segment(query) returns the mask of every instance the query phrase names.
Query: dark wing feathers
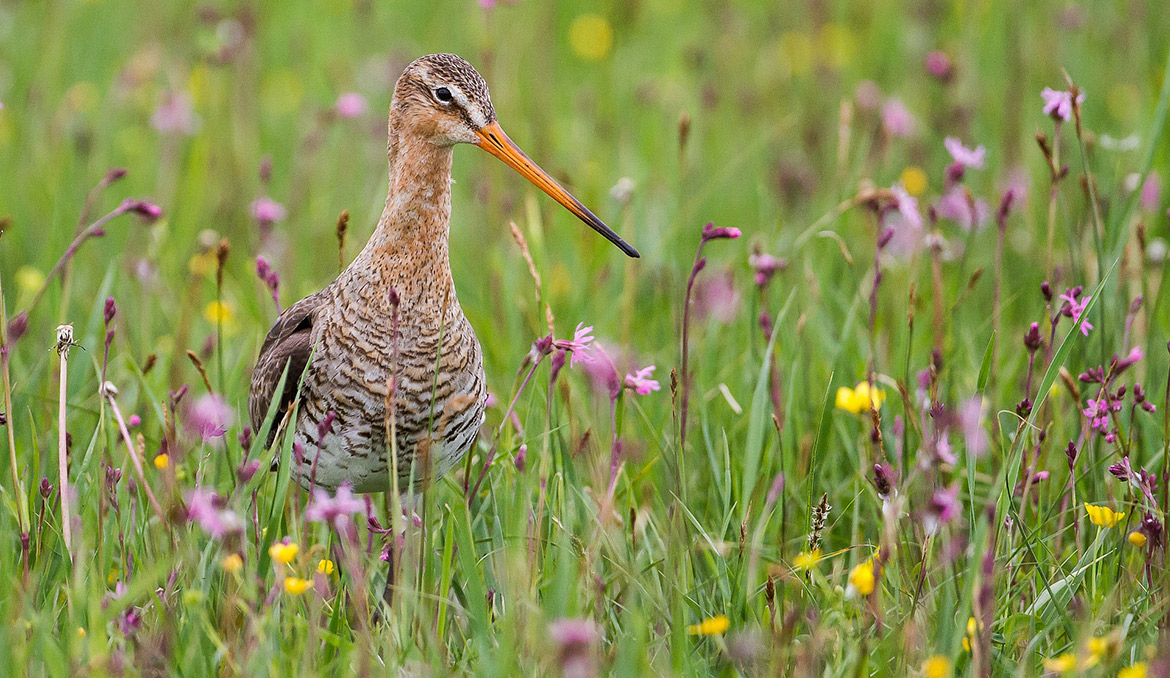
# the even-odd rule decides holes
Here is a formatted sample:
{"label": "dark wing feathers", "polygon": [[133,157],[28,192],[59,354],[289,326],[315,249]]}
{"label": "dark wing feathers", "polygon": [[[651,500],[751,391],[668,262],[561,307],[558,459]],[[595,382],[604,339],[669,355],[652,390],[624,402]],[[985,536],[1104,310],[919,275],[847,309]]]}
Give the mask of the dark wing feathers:
{"label": "dark wing feathers", "polygon": [[261,347],[252,378],[249,399],[249,412],[253,431],[259,431],[274,397],[274,393],[287,364],[288,372],[280,398],[277,413],[267,443],[271,444],[277,426],[295,396],[301,376],[307,365],[312,349],[312,329],[317,310],[324,299],[324,294],[319,292],[297,302],[282,312],[268,333]]}

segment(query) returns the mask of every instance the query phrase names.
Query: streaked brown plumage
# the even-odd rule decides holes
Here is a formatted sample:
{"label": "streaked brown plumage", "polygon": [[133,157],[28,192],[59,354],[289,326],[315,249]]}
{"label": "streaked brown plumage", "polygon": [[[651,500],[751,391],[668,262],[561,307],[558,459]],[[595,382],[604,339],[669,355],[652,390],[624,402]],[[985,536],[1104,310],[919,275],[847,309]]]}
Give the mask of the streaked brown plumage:
{"label": "streaked brown plumage", "polygon": [[[503,160],[632,257],[638,254],[524,155],[499,128],[484,79],[461,57],[438,53],[411,62],[397,82],[390,109],[388,129],[389,187],[385,209],[374,233],[360,254],[327,288],[290,306],[280,315],[262,345],[252,378],[249,405],[252,426],[260,429],[287,363],[289,376],[279,397],[277,422],[281,421],[304,375],[292,434],[304,449],[305,462],[297,475],[302,485],[315,484],[332,489],[348,481],[359,492],[388,490],[387,394],[393,376],[399,478],[405,483],[414,460],[416,481],[435,480],[457,463],[473,442],[483,420],[486,392],[480,344],[457,301],[448,258],[452,148],[457,143],[473,143]],[[318,425],[332,411],[336,415],[329,434],[318,442]],[[391,290],[398,294],[398,334],[395,342]]]}

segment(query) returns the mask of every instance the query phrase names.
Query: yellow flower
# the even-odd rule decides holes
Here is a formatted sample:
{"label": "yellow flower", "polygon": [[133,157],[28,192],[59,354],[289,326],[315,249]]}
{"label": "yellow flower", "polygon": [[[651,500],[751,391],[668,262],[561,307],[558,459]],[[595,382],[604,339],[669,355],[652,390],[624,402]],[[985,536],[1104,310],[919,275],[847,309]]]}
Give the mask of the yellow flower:
{"label": "yellow flower", "polygon": [[782,66],[786,69],[789,76],[804,74],[811,70],[813,63],[813,54],[812,39],[806,34],[794,31],[781,34],[779,42],[779,50]]}
{"label": "yellow flower", "polygon": [[608,55],[612,48],[613,42],[613,29],[608,20],[598,14],[586,13],[575,18],[572,22],[569,29],[569,41],[572,51],[580,57],[589,61],[599,61]]}
{"label": "yellow flower", "polygon": [[229,302],[213,301],[206,305],[203,312],[204,316],[210,323],[215,324],[221,322],[226,325],[234,320],[234,308]]}
{"label": "yellow flower", "polygon": [[213,250],[202,253],[193,255],[188,262],[188,268],[190,273],[194,275],[206,275],[215,271],[217,264],[217,259]]}
{"label": "yellow flower", "polygon": [[870,411],[871,404],[874,410],[880,409],[886,397],[885,391],[875,387],[872,390],[868,382],[861,382],[853,389],[846,387],[839,387],[836,396],[836,408],[856,414]]}
{"label": "yellow flower", "polygon": [[334,574],[335,568],[333,561],[326,559],[321,559],[317,566],[317,572],[328,576]]}
{"label": "yellow flower", "polygon": [[19,268],[16,272],[15,278],[17,286],[22,292],[33,293],[39,290],[45,284],[46,276],[38,269],[27,265]]}
{"label": "yellow flower", "polygon": [[950,661],[945,657],[941,655],[934,655],[926,660],[923,664],[922,671],[924,678],[949,678],[952,674],[952,669]]}
{"label": "yellow flower", "polygon": [[1070,653],[1066,653],[1057,657],[1044,660],[1043,665],[1046,670],[1058,673],[1066,673],[1075,669],[1077,664],[1075,656]]}
{"label": "yellow flower", "polygon": [[295,595],[299,595],[305,592],[310,586],[310,582],[304,579],[289,576],[284,579],[284,589],[290,594]]}
{"label": "yellow flower", "polygon": [[84,639],[87,635],[87,630],[83,627],[77,627],[77,634],[78,638]]}
{"label": "yellow flower", "polygon": [[1143,547],[1147,542],[1147,538],[1145,534],[1139,531],[1133,531],[1128,536],[1129,543],[1136,547]]}
{"label": "yellow flower", "polygon": [[849,584],[856,592],[862,596],[868,596],[874,591],[875,583],[874,565],[872,560],[868,560],[853,568],[849,575]]}
{"label": "yellow flower", "polygon": [[983,622],[978,622],[973,616],[968,619],[966,626],[966,632],[962,640],[962,646],[965,651],[970,652],[978,632],[982,631],[983,627]]}
{"label": "yellow flower", "polygon": [[275,560],[287,564],[294,560],[298,552],[299,548],[297,544],[293,542],[276,542],[269,548],[269,555]]}
{"label": "yellow flower", "polygon": [[729,620],[725,615],[719,615],[705,619],[697,625],[691,625],[687,627],[687,632],[692,635],[701,635],[706,636],[719,635],[725,633],[728,629],[730,625]]}
{"label": "yellow flower", "polygon": [[819,561],[822,557],[821,549],[815,549],[810,552],[801,552],[793,561],[793,567],[797,570],[807,570],[813,568]]}
{"label": "yellow flower", "polygon": [[1138,662],[1129,667],[1123,668],[1118,672],[1118,678],[1147,678],[1148,672],[1148,666],[1146,662]]}
{"label": "yellow flower", "polygon": [[1097,526],[1102,527],[1109,528],[1114,526],[1123,519],[1126,514],[1123,512],[1117,512],[1106,506],[1099,506],[1086,503],[1084,505],[1091,523]]}
{"label": "yellow flower", "polygon": [[242,557],[236,553],[232,553],[224,558],[221,563],[222,568],[227,572],[234,573],[240,570],[243,564]]}
{"label": "yellow flower", "polygon": [[154,457],[153,462],[155,467],[160,470],[164,470],[168,467],[169,461],[169,456],[165,453],[161,453]]}
{"label": "yellow flower", "polygon": [[901,173],[900,180],[906,192],[913,196],[919,196],[923,194],[927,188],[928,182],[927,175],[920,167],[914,166],[909,166]]}

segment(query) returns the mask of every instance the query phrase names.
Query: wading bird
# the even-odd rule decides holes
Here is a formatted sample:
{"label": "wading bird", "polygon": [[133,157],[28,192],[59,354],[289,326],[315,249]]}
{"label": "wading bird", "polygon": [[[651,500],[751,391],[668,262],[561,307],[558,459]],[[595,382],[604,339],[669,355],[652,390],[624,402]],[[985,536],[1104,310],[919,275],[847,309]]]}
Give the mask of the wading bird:
{"label": "wading bird", "polygon": [[[252,427],[258,431],[273,403],[277,409],[272,429],[274,433],[301,389],[291,433],[303,449],[303,462],[297,470],[299,483],[333,489],[347,482],[358,492],[386,491],[392,486],[388,468],[391,421],[399,482],[405,483],[414,462],[414,479],[420,484],[439,478],[459,461],[474,442],[483,421],[487,396],[480,343],[457,301],[448,256],[453,148],[458,143],[474,144],[502,160],[631,257],[639,254],[539,167],[504,133],[497,121],[484,79],[466,60],[448,53],[423,56],[407,66],[395,85],[388,121],[389,188],[384,211],[369,241],[350,265],[329,286],[282,311],[262,344],[251,382],[249,408]],[[287,374],[282,391],[276,390],[287,365]]]}

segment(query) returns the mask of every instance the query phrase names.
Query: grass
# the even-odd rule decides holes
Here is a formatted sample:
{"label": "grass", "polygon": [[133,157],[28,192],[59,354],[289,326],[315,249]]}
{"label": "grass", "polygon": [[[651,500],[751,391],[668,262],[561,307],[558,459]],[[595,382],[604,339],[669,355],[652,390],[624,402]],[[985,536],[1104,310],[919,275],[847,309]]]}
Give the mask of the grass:
{"label": "grass", "polygon": [[[1155,1],[988,3],[595,3],[355,2],[150,5],[103,1],[0,4],[0,281],[4,320],[5,471],[1,474],[0,661],[15,674],[351,675],[403,668],[408,675],[1038,675],[1062,670],[1100,676],[1167,672],[1165,531],[1168,407],[1167,200],[1138,198],[1144,176],[1170,177],[1167,119],[1170,18]],[[441,50],[462,53],[486,75],[503,128],[644,255],[631,262],[483,152],[456,150],[451,256],[460,302],[482,341],[490,390],[498,397],[468,462],[419,495],[369,497],[381,530],[307,522],[308,495],[290,481],[291,443],[241,445],[250,369],[276,309],[255,262],[263,254],[277,273],[283,306],[325,286],[338,272],[337,214],[351,215],[342,262],[353,258],[379,217],[385,193],[385,118],[394,79],[412,57]],[[512,221],[527,243],[560,339],[585,322],[624,370],[654,364],[661,391],[610,398],[579,365],[552,376],[544,359],[523,388],[528,349],[548,331],[529,268],[507,227]],[[965,170],[960,184],[989,211],[980,229],[927,218],[919,235],[892,211],[891,185],[913,188],[923,215],[949,191],[946,136],[987,148],[986,168]],[[195,485],[221,495],[244,529],[219,539],[185,517]],[[122,214],[77,247],[58,279],[42,283],[80,231],[130,197],[162,206],[157,222]],[[225,436],[205,442],[192,433],[193,404],[211,392],[233,411]],[[1103,388],[1077,376],[1101,365],[1125,403],[1096,432],[1082,413]],[[908,138],[883,132],[882,113],[864,106],[867,79],[916,118]],[[683,307],[704,223],[742,229],[743,237],[706,242],[687,326],[687,376],[683,382]],[[1074,119],[1054,129],[1039,92],[1070,87],[1065,74],[1087,94]],[[187,130],[159,131],[151,120],[172,93],[186,97],[197,119]],[[65,544],[57,455],[60,425],[67,431],[73,560]],[[1089,333],[1062,317],[1060,294],[1080,284]],[[784,257],[787,265],[762,286],[753,281],[752,252]],[[265,195],[288,210],[266,236],[250,206]],[[396,536],[394,602],[382,604],[383,550]],[[361,93],[369,110],[351,119],[330,113],[342,92]],[[837,390],[871,380],[885,400],[840,401]],[[1112,528],[1092,524],[1084,502],[1125,512]],[[77,343],[60,375],[57,326],[67,322]],[[923,65],[931,50],[946,52],[955,71],[944,80]],[[1002,226],[995,211],[1008,187],[1023,187]],[[1138,345],[1145,354],[1120,374],[1110,361]],[[286,564],[270,546],[286,537],[299,547]],[[1137,381],[1157,411],[1145,413],[1133,398]],[[114,166],[127,175],[86,197]],[[1041,341],[1033,354],[1023,340],[1034,321]],[[236,471],[246,459],[262,463],[251,477]]]}

